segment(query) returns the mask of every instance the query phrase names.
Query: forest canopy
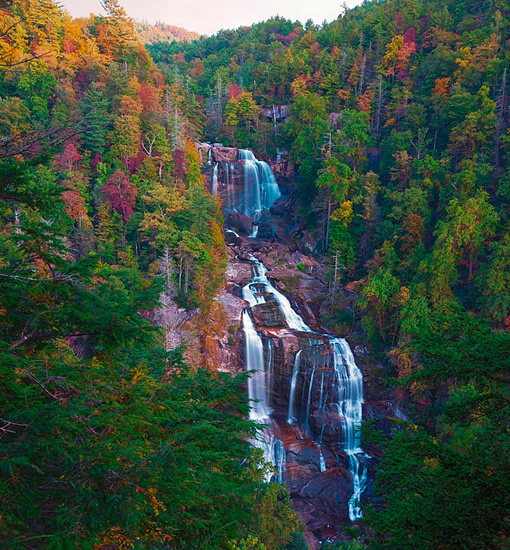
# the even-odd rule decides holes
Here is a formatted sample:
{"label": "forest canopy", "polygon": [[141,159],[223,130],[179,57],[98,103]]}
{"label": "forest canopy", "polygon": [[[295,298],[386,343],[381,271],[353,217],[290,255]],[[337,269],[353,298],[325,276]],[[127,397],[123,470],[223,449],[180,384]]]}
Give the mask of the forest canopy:
{"label": "forest canopy", "polygon": [[[376,477],[377,500],[352,542],[338,547],[402,550],[503,548],[508,534],[508,357],[510,324],[509,5],[507,0],[390,0],[365,2],[326,24],[301,23],[279,18],[205,37],[178,33],[185,41],[166,40],[171,27],[138,27],[116,0],[103,0],[104,14],[74,20],[53,0],[12,0],[0,8],[0,548],[180,548],[278,550],[304,547],[299,518],[290,508],[286,490],[265,483],[261,454],[250,443],[259,428],[247,418],[246,376],[217,373],[212,345],[223,317],[214,298],[223,284],[226,261],[221,202],[207,191],[194,141],[203,140],[252,149],[267,158],[283,155],[295,169],[296,214],[315,244],[311,253],[330,265],[329,286],[345,290],[331,294],[327,324],[340,333],[359,322],[374,362],[371,380],[381,389],[396,388],[412,421],[397,423],[390,438],[366,431],[366,443],[382,449]],[[164,304],[196,313],[194,324],[201,357],[192,360],[181,347],[169,351],[166,331],[155,327],[154,314]],[[355,293],[355,308],[346,314],[345,292]]]}

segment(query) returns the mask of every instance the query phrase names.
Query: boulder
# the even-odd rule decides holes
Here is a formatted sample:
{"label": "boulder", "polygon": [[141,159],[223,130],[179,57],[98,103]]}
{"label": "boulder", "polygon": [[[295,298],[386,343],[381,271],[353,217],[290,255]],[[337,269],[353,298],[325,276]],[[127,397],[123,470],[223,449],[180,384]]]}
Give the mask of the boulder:
{"label": "boulder", "polygon": [[240,246],[242,243],[242,239],[235,231],[227,229],[225,231],[225,243],[231,246]]}
{"label": "boulder", "polygon": [[282,328],[286,327],[286,321],[277,303],[273,300],[263,304],[259,304],[252,307],[251,310],[255,324],[258,328],[268,327],[266,328],[273,328],[277,327]]}
{"label": "boulder", "polygon": [[238,154],[238,148],[225,147],[221,146],[216,146],[212,148],[212,153],[213,159],[217,162],[225,162],[236,161]]}
{"label": "boulder", "polygon": [[313,532],[309,531],[307,531],[304,536],[305,539],[309,549],[312,550],[317,550],[321,547],[321,543],[317,537],[315,536]]}
{"label": "boulder", "polygon": [[309,420],[310,426],[319,438],[322,433],[322,440],[325,442],[337,441],[341,440],[342,434],[342,429],[341,425],[342,419],[335,404],[331,403],[323,410],[315,409],[310,415]]}
{"label": "boulder", "polygon": [[247,216],[239,212],[229,212],[227,216],[227,226],[239,233],[248,235],[251,234],[253,226],[253,220]]}

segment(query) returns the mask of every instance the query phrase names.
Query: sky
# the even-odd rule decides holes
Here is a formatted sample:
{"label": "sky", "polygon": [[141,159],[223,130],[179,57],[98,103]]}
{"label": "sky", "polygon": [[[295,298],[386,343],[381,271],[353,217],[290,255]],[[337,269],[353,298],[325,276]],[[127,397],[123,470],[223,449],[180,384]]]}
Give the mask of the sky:
{"label": "sky", "polygon": [[[300,20],[303,24],[310,18],[316,23],[320,24],[325,20],[330,21],[336,18],[341,11],[345,0],[198,0],[119,0],[131,17],[140,21],[145,20],[151,23],[158,21],[173,25],[204,34],[212,34],[221,29],[231,29],[265,20],[272,16],[279,15],[292,20]],[[91,13],[104,13],[98,0],[60,0],[61,4],[75,17],[87,16]],[[351,7],[361,2],[360,0],[348,0],[344,3]]]}

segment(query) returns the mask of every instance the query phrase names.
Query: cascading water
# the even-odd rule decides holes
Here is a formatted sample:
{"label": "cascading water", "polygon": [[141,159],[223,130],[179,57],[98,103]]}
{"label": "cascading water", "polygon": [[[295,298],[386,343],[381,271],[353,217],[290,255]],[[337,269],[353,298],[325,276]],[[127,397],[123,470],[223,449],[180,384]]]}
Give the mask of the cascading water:
{"label": "cascading water", "polygon": [[341,417],[343,439],[342,446],[349,459],[349,467],[353,480],[353,493],[349,501],[349,518],[353,521],[362,517],[362,513],[358,504],[362,493],[366,486],[367,476],[367,470],[365,462],[360,460],[366,456],[360,447],[360,437],[359,430],[362,420],[363,386],[362,373],[355,363],[352,352],[347,342],[343,339],[335,338],[331,342],[334,354],[334,362],[335,372],[338,378],[338,406]]}
{"label": "cascading water", "polygon": [[[243,298],[250,304],[242,313],[242,320],[245,342],[245,361],[247,372],[251,370],[252,374],[248,382],[248,393],[252,407],[250,411],[250,419],[266,424],[270,424],[270,416],[271,410],[269,406],[273,372],[273,349],[272,344],[267,346],[267,361],[264,360],[264,345],[260,335],[256,330],[250,312],[250,308],[265,301],[264,297],[258,292],[255,286],[258,282],[256,277],[244,287],[242,292]],[[275,437],[267,426],[261,433],[259,439],[253,443],[263,450],[265,462],[271,463],[276,473],[276,481],[281,484],[285,463],[285,450],[281,441]],[[272,480],[273,474],[269,473],[266,481]]]}
{"label": "cascading water", "polygon": [[213,171],[212,181],[211,190],[211,194],[216,195],[218,194],[218,165],[217,162],[214,166]]}
{"label": "cascading water", "polygon": [[245,358],[247,370],[254,372],[248,381],[248,391],[250,400],[253,404],[250,413],[250,418],[261,422],[265,422],[269,420],[268,396],[266,376],[267,374],[264,368],[264,348],[261,336],[256,330],[248,310],[246,309],[243,313],[242,319],[245,341],[245,347],[246,353]]}
{"label": "cascading water", "polygon": [[252,151],[244,149],[238,149],[239,159],[243,164],[244,186],[244,204],[235,206],[245,215],[255,220],[258,220],[263,210],[269,210],[275,201],[281,194],[275,177],[271,169],[267,163],[256,158]]}
{"label": "cascading water", "polygon": [[[267,477],[281,483],[284,477],[286,454],[283,442],[275,436],[275,427],[278,434],[278,420],[272,418],[271,401],[274,383],[274,350],[271,338],[264,339],[255,326],[252,307],[271,302],[276,303],[289,330],[299,333],[299,339],[305,338],[309,343],[297,351],[290,380],[287,423],[297,434],[301,429],[316,443],[319,471],[324,472],[328,468],[323,452],[323,437],[327,422],[320,420],[335,411],[341,430],[341,445],[348,461],[347,465],[352,478],[352,493],[348,501],[349,520],[354,521],[362,516],[359,501],[367,483],[367,455],[362,451],[358,432],[362,419],[363,392],[361,371],[356,365],[348,343],[342,339],[314,332],[292,306],[288,298],[273,286],[267,275],[267,268],[258,260],[251,255],[253,278],[242,288],[242,297],[249,303],[242,316],[245,345],[246,369],[253,372],[248,384],[249,397],[252,403],[250,418],[266,425],[259,439],[254,444],[263,450],[265,461],[273,464],[274,474]],[[252,151],[240,149],[237,157],[242,164],[244,188],[242,194],[235,191],[232,162],[222,163],[222,179],[226,186],[227,207],[229,212],[241,212],[255,221],[251,237],[257,237],[258,221],[263,210],[268,210],[281,194],[272,170],[266,163],[257,160]],[[217,189],[218,173],[215,165],[212,189]],[[312,401],[315,418],[311,425]],[[297,427],[298,421],[302,427]]]}
{"label": "cascading water", "polygon": [[226,162],[224,166],[224,170],[225,180],[227,195],[227,209],[229,212],[232,211],[233,199],[233,191],[231,181],[232,181],[231,174],[233,170],[233,166],[231,162]]}
{"label": "cascading water", "polygon": [[[314,351],[324,342],[319,337],[325,338],[330,349],[335,379],[335,389],[337,397],[335,405],[338,410],[342,429],[342,448],[348,458],[348,467],[352,476],[353,492],[348,502],[349,518],[353,521],[362,517],[359,501],[367,482],[367,470],[365,461],[367,457],[360,447],[359,429],[362,421],[363,389],[362,373],[355,363],[350,347],[344,339],[316,334],[292,307],[288,298],[275,288],[266,275],[267,269],[261,262],[252,256],[253,278],[243,289],[242,296],[250,304],[243,314],[243,324],[246,346],[246,369],[258,371],[249,382],[249,396],[251,400],[257,400],[252,409],[253,418],[268,423],[271,413],[269,406],[272,381],[272,369],[269,361],[264,362],[264,348],[261,336],[256,331],[248,309],[256,305],[266,303],[270,300],[276,301],[289,329],[309,334],[309,349],[324,361],[327,356]],[[296,354],[291,378],[289,396],[288,424],[297,423],[296,400],[297,379],[302,366],[302,357],[304,350],[300,349]],[[318,367],[323,365],[314,362],[310,375],[305,410],[305,425],[310,414],[312,390]],[[275,445],[281,445],[279,441],[266,435],[266,445],[265,456],[272,458],[273,465],[279,470],[275,457]],[[320,380],[320,392],[319,407],[324,406],[329,399],[324,390],[324,372]],[[322,431],[318,443],[320,467],[321,472],[326,470],[326,465],[322,450]]]}

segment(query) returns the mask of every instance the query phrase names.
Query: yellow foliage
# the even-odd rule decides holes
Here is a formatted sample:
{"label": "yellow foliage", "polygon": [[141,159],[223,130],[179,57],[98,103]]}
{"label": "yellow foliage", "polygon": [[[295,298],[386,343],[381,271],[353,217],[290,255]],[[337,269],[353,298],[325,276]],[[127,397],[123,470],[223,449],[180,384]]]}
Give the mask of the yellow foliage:
{"label": "yellow foliage", "polygon": [[352,201],[343,201],[338,209],[334,210],[331,216],[331,220],[335,221],[342,222],[345,227],[352,220],[353,212]]}

